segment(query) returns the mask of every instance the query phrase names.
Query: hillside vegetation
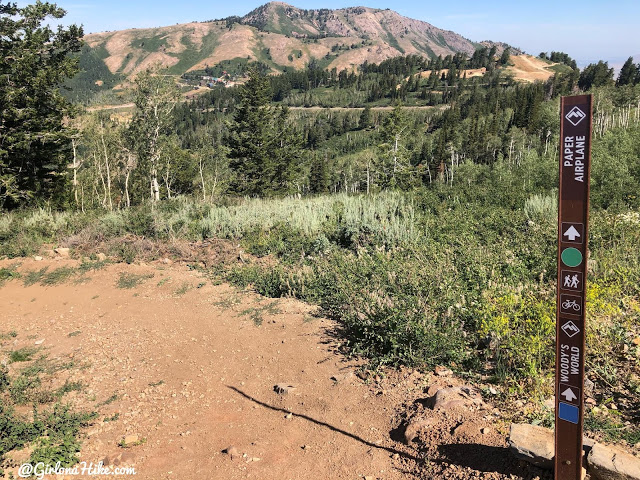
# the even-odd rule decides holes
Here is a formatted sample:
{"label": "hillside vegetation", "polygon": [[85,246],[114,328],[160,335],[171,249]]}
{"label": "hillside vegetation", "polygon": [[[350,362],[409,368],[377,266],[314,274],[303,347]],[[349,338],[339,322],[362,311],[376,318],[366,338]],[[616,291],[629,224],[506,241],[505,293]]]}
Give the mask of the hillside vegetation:
{"label": "hillside vegetation", "polygon": [[[0,140],[0,254],[12,258],[35,255],[49,246],[67,246],[74,256],[133,263],[179,253],[186,243],[231,241],[245,252],[217,264],[189,262],[216,282],[227,281],[270,297],[295,297],[314,304],[341,326],[335,335],[344,353],[365,359],[370,370],[407,365],[424,369],[445,364],[470,381],[489,380],[498,398],[518,417],[549,426],[554,416],[543,404],[553,391],[559,120],[560,97],[586,92],[594,96],[593,150],[589,274],[587,297],[589,403],[586,426],[603,437],[633,445],[640,441],[637,419],[640,411],[640,192],[640,65],[629,59],[615,79],[613,70],[602,60],[580,70],[569,56],[560,52],[516,59],[492,45],[440,56],[403,55],[342,70],[318,62],[272,76],[274,63],[256,62],[210,65],[207,76],[229,75],[228,67],[236,68],[246,81],[229,88],[215,84],[200,96],[185,102],[174,78],[157,69],[142,69],[127,92],[132,104],[126,117],[109,110],[74,113],[74,109],[57,94],[57,81],[40,75],[29,45],[14,42],[12,56],[26,63],[0,62],[3,71],[20,73],[21,86],[0,82],[3,135]],[[345,37],[312,38],[311,13],[272,3],[244,18],[193,25],[203,49],[233,48],[210,27],[220,28],[223,36],[251,34],[253,39],[281,36],[308,45],[339,41]],[[160,50],[179,65],[178,51],[186,45],[177,26],[177,37],[124,38],[123,45],[136,44],[136,55],[111,56],[107,47],[92,50],[111,64],[112,84],[132,72]],[[365,18],[392,18],[389,11],[349,9],[320,16],[336,32]],[[67,55],[51,56],[51,72],[59,61],[68,77],[76,72]],[[72,28],[67,52],[78,51],[81,32]],[[18,272],[8,267],[0,272],[0,281],[14,281]],[[532,74],[529,82],[516,81],[509,68]],[[555,73],[543,81],[535,77],[548,66]],[[107,43],[122,34],[104,34]]]}
{"label": "hillside vegetation", "polygon": [[[425,22],[404,17],[391,10],[384,10],[361,7],[332,10],[328,9],[304,10],[279,2],[271,2],[251,12],[246,16],[146,29],[133,29],[89,34],[85,38],[88,48],[81,53],[81,68],[86,71],[70,85],[82,92],[75,97],[85,99],[89,88],[93,93],[127,85],[120,83],[114,84],[114,79],[131,82],[135,75],[146,68],[159,65],[168,74],[179,76],[189,72],[201,71],[224,62],[259,62],[267,66],[274,73],[289,68],[300,69],[317,62],[322,68],[342,70],[358,68],[363,62],[376,63],[401,55],[417,54],[429,58],[459,53],[471,55],[479,45],[453,32],[439,29]],[[498,46],[499,53],[505,47]]]}

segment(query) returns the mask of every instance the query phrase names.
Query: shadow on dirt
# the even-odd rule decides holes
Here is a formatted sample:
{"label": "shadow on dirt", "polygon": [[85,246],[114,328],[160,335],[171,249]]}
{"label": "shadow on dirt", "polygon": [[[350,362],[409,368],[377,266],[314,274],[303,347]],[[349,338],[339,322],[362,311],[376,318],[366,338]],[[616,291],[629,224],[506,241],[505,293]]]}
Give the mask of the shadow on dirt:
{"label": "shadow on dirt", "polygon": [[481,472],[489,472],[498,473],[508,476],[515,475],[518,479],[526,472],[526,478],[534,478],[538,477],[542,480],[551,479],[553,478],[550,473],[536,467],[529,465],[523,466],[520,461],[513,457],[508,448],[483,445],[479,444],[445,444],[437,447],[442,461]]}
{"label": "shadow on dirt", "polygon": [[295,416],[306,420],[320,426],[324,427],[353,439],[369,447],[384,450],[392,454],[396,454],[407,459],[412,460],[418,463],[422,463],[422,460],[405,452],[392,448],[379,445],[364,439],[356,435],[329,424],[315,419],[307,415],[299,414],[289,410],[273,406],[259,400],[249,395],[235,387],[227,385],[227,387],[247,399],[259,405],[268,409],[286,414],[291,413]]}

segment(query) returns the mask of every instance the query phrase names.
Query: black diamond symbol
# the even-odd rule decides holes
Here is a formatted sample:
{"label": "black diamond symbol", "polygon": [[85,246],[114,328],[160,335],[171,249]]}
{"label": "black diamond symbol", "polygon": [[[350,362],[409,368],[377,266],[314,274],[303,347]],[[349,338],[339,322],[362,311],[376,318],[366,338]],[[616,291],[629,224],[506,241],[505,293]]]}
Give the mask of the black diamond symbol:
{"label": "black diamond symbol", "polygon": [[567,336],[571,338],[580,332],[580,330],[572,321],[568,321],[562,326],[562,330],[564,331]]}
{"label": "black diamond symbol", "polygon": [[586,115],[579,107],[575,106],[565,117],[569,122],[575,126],[577,126],[585,117],[586,119]]}

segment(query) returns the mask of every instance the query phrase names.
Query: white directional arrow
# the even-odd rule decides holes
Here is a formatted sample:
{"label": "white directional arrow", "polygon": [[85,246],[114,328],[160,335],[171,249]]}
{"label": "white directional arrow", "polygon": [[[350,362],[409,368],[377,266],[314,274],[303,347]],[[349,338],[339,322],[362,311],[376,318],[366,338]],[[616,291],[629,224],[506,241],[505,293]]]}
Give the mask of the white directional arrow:
{"label": "white directional arrow", "polygon": [[560,394],[565,397],[567,401],[571,402],[572,401],[576,399],[578,399],[571,388],[568,388],[563,392]]}
{"label": "white directional arrow", "polygon": [[581,236],[579,232],[573,227],[575,226],[571,226],[564,234],[564,236],[567,236],[569,241],[575,241],[575,239],[580,237]]}

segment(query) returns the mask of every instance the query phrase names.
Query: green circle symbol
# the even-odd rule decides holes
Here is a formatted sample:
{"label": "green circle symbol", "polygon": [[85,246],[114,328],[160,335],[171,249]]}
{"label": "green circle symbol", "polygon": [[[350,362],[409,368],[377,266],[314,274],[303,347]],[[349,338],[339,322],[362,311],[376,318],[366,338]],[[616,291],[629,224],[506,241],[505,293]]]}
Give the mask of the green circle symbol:
{"label": "green circle symbol", "polygon": [[571,267],[576,267],[580,265],[583,261],[583,257],[581,253],[578,249],[574,248],[567,248],[562,251],[561,256],[562,261],[566,266]]}

